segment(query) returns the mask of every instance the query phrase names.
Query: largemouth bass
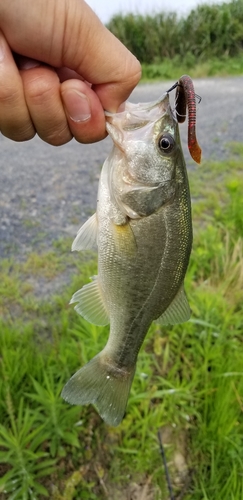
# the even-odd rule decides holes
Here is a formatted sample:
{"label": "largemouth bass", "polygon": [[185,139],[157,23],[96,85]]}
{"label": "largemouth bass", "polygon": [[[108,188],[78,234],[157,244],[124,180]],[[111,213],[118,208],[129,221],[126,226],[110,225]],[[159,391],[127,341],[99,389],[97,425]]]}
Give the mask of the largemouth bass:
{"label": "largemouth bass", "polygon": [[183,284],[189,260],[192,242],[192,230],[190,196],[186,168],[179,135],[177,115],[170,107],[168,91],[158,102],[143,104],[126,103],[124,112],[112,114],[106,112],[107,130],[114,143],[113,149],[103,165],[99,185],[97,211],[80,229],[72,246],[72,250],[84,250],[98,245],[98,276],[72,296],[71,303],[77,303],[75,308],[86,320],[98,325],[110,324],[110,336],[104,349],[87,364],[75,373],[63,389],[62,397],[71,404],[94,404],[106,423],[117,426],[123,419],[131,386],[135,372],[138,353],[151,323],[155,321],[164,325],[180,323],[189,320],[190,310]]}

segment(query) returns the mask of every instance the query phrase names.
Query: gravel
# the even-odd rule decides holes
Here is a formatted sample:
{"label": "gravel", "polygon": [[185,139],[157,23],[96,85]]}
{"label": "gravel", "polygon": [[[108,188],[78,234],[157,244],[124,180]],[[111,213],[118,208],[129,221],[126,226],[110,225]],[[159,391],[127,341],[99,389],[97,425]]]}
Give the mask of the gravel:
{"label": "gravel", "polygon": [[[31,250],[40,251],[49,249],[54,241],[62,237],[74,237],[81,224],[95,211],[98,182],[101,167],[111,147],[111,140],[108,138],[98,143],[90,145],[81,145],[74,140],[63,146],[56,148],[44,143],[37,137],[27,143],[15,143],[0,135],[0,184],[1,188],[0,207],[0,257],[12,257],[22,260]],[[194,80],[195,90],[203,99],[197,108],[197,137],[203,151],[203,158],[226,159],[228,155],[227,142],[243,140],[243,77],[235,78],[215,78]],[[139,85],[133,93],[130,100],[134,102],[155,100],[175,82],[162,82],[153,84]],[[181,137],[188,168],[197,168],[190,158],[187,149],[187,124],[182,124],[181,129]]]}

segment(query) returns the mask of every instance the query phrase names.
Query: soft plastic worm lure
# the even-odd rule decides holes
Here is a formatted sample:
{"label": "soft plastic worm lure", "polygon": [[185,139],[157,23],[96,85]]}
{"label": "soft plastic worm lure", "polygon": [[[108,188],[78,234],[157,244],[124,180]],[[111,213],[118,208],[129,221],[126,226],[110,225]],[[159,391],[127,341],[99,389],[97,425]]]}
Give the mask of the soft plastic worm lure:
{"label": "soft plastic worm lure", "polygon": [[195,94],[193,83],[191,79],[188,75],[184,75],[166,92],[169,92],[176,88],[176,93],[175,102],[176,100],[175,108],[177,119],[179,123],[184,123],[186,116],[186,108],[188,108],[188,147],[192,158],[199,164],[201,160],[201,149],[197,141],[196,134],[196,97],[200,97]]}

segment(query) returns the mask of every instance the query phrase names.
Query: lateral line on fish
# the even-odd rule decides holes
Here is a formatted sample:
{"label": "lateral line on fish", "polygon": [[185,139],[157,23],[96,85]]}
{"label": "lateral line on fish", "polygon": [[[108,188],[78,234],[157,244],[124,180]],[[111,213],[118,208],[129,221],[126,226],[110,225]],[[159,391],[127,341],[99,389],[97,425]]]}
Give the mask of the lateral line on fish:
{"label": "lateral line on fish", "polygon": [[[139,316],[145,308],[151,297],[151,296],[155,289],[160,278],[161,272],[163,272],[164,266],[163,266],[165,259],[167,256],[166,249],[168,242],[168,237],[165,246],[165,248],[162,260],[161,261],[157,276],[153,286],[150,292],[150,293],[143,304],[143,305],[139,310],[137,314],[133,320],[130,326],[130,328],[128,332],[128,337],[130,336],[134,323],[136,322]],[[121,348],[119,359],[123,357],[125,347],[125,345],[123,349]],[[166,217],[164,217],[165,226],[168,231],[168,223],[166,219]]]}

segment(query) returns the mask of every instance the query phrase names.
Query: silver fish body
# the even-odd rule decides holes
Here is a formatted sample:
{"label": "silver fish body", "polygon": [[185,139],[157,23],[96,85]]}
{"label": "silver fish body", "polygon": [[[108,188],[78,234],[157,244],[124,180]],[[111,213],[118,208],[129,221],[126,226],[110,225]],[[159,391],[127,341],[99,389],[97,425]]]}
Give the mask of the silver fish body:
{"label": "silver fish body", "polygon": [[189,260],[192,241],[190,195],[184,158],[181,146],[177,121],[170,107],[168,93],[155,103],[134,105],[127,102],[125,112],[114,114],[107,113],[107,129],[114,142],[113,149],[104,164],[100,179],[96,214],[81,228],[73,244],[73,249],[84,250],[98,244],[98,276],[74,295],[71,302],[77,302],[76,309],[86,319],[96,324],[110,324],[110,334],[107,344],[101,352],[71,378],[63,389],[63,398],[72,404],[82,404],[93,403],[102,417],[108,424],[117,426],[123,418],[135,370],[138,353],[148,330],[154,320],[162,324],[174,324],[189,320],[190,310],[185,294],[183,283]]}

